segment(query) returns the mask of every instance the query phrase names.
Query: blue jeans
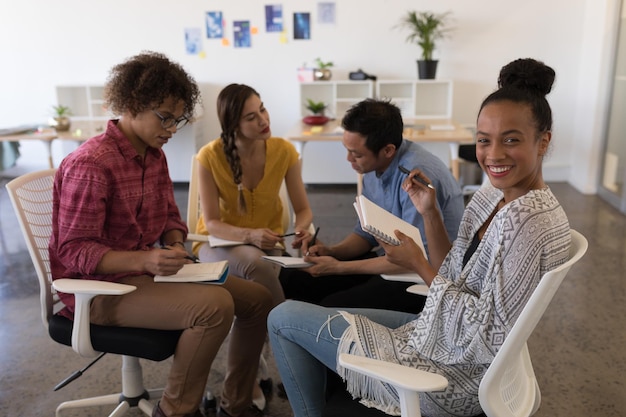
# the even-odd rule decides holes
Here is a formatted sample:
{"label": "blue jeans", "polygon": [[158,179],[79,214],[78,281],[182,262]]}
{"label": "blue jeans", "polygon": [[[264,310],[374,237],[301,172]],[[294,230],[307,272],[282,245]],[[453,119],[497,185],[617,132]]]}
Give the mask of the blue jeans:
{"label": "blue jeans", "polygon": [[297,301],[286,301],[273,309],[268,318],[268,328],[269,338],[281,378],[295,417],[320,417],[325,407],[326,381],[326,368],[336,371],[337,352],[339,341],[348,324],[344,318],[338,315],[339,310],[366,316],[376,322],[391,328],[396,328],[416,318],[415,314],[387,310],[347,308],[330,308]]}

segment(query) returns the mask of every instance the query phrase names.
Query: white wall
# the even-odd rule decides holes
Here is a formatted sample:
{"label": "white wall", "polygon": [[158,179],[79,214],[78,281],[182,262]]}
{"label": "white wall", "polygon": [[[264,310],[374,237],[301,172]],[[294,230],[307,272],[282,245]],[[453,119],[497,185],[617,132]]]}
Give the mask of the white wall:
{"label": "white wall", "polygon": [[[544,61],[555,69],[558,78],[550,98],[555,118],[552,152],[544,167],[547,180],[568,180],[583,192],[594,193],[603,133],[603,109],[607,101],[602,78],[610,72],[612,39],[617,18],[614,14],[618,0],[529,0],[525,1],[477,0],[471,2],[450,0],[422,0],[418,4],[410,0],[336,0],[337,24],[317,25],[316,0],[293,0],[282,2],[284,19],[289,39],[285,45],[280,43],[278,34],[264,32],[264,5],[280,3],[249,0],[230,1],[226,0],[173,2],[140,0],[129,1],[21,0],[3,8],[0,18],[0,50],[3,54],[0,69],[0,126],[44,122],[49,115],[50,106],[56,103],[55,86],[61,84],[104,83],[110,67],[127,57],[147,49],[162,51],[188,69],[203,86],[205,106],[204,130],[211,139],[219,134],[214,103],[217,91],[229,82],[249,83],[260,92],[272,116],[274,134],[282,136],[300,115],[296,68],[319,57],[334,62],[333,79],[346,79],[349,71],[360,68],[381,78],[415,78],[418,48],[403,42],[406,34],[393,28],[400,16],[409,10],[453,11],[455,31],[434,53],[440,61],[437,77],[455,80],[453,117],[461,123],[474,124],[479,102],[494,89],[499,68],[517,57],[533,57]],[[227,34],[232,37],[232,20],[249,20],[260,32],[252,37],[252,49],[225,47],[217,40],[203,39],[205,58],[185,54],[184,27],[204,27],[204,12],[221,9],[227,22]],[[312,37],[310,41],[292,39],[292,12],[307,12],[312,14]]]}

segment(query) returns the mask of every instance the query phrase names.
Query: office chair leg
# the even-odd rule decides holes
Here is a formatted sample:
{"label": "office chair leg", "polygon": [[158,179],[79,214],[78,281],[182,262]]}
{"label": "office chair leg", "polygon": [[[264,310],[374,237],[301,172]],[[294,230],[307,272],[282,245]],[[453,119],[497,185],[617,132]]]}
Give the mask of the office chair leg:
{"label": "office chair leg", "polygon": [[109,417],[116,417],[124,415],[130,409],[136,407],[148,416],[151,416],[154,405],[148,400],[153,399],[159,399],[162,395],[164,389],[155,389],[147,390],[144,388],[142,371],[139,358],[127,356],[122,356],[123,361],[122,366],[122,393],[113,394],[90,398],[68,401],[59,405],[56,410],[56,417],[60,417],[63,410],[86,407],[110,405],[115,405],[116,407],[109,415]]}

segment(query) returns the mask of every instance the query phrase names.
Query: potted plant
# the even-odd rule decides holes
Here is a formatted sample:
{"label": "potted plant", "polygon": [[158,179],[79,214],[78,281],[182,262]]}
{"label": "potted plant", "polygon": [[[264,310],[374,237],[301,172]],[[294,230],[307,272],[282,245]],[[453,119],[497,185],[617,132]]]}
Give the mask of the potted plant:
{"label": "potted plant", "polygon": [[330,68],[334,66],[333,62],[328,61],[326,62],[322,61],[318,56],[315,61],[317,68],[314,69],[314,80],[318,81],[323,80],[330,80],[332,75]]}
{"label": "potted plant", "polygon": [[307,102],[305,106],[312,114],[303,118],[303,123],[310,125],[322,125],[328,122],[329,118],[325,116],[325,111],[327,107],[326,103],[321,102],[317,102],[307,98]]}
{"label": "potted plant", "polygon": [[60,105],[52,106],[53,112],[53,118],[50,124],[52,128],[53,127],[58,131],[69,131],[71,123],[69,117],[72,113],[71,114],[71,110],[68,106]]}
{"label": "potted plant", "polygon": [[418,74],[420,79],[435,79],[436,71],[438,61],[433,59],[433,52],[436,46],[436,41],[444,38],[450,29],[446,27],[451,12],[447,12],[439,14],[428,12],[424,12],[408,11],[401,19],[398,26],[409,31],[406,41],[410,43],[416,43],[422,50],[422,59],[417,60],[418,66]]}

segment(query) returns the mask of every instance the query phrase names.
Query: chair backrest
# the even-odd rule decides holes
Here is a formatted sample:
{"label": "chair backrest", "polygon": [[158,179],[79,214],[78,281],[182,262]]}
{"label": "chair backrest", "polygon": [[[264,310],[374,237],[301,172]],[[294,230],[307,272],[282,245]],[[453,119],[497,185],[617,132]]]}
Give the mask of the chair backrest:
{"label": "chair backrest", "polygon": [[571,234],[570,257],[568,261],[544,275],[513,327],[482,380],[479,389],[479,399],[484,412],[488,417],[514,417],[529,416],[535,413],[539,407],[541,398],[539,388],[537,383],[526,343],[548,306],[561,283],[570,269],[586,252],[588,243],[583,235],[572,229]]}
{"label": "chair backrest", "polygon": [[[198,163],[196,159],[196,154],[193,154],[191,161],[191,169],[188,193],[187,224],[191,235],[190,240],[204,240],[199,238],[194,238],[198,219],[202,213],[198,181]],[[284,180],[279,193],[283,208],[282,221],[284,231],[286,232],[293,223],[293,216],[290,202]]]}
{"label": "chair backrest", "polygon": [[63,306],[51,286],[51,277],[48,247],[52,230],[52,210],[53,182],[56,168],[36,172],[28,173],[12,180],[6,186],[29,252],[36,271],[40,287],[40,297],[42,320],[47,330],[49,320],[54,313]]}
{"label": "chair backrest", "polygon": [[[190,178],[188,192],[187,214],[186,221],[190,234],[195,234],[197,224],[201,211],[201,206],[198,188],[198,169],[197,165],[196,154],[193,154],[191,160],[191,165]],[[195,241],[200,239],[191,239]]]}

